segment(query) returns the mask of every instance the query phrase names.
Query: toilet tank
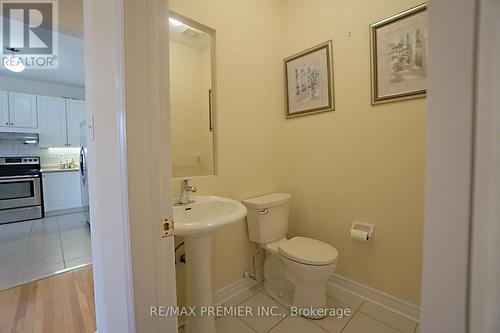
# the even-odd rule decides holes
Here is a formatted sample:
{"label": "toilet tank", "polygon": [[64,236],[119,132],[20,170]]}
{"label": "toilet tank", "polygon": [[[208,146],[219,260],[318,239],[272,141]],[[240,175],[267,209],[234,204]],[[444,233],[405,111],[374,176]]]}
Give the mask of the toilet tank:
{"label": "toilet tank", "polygon": [[247,217],[247,221],[249,236],[250,240],[260,244],[267,244],[281,239],[285,237],[288,229],[289,210],[291,194],[273,193],[270,194],[243,200],[243,204],[248,208]]}

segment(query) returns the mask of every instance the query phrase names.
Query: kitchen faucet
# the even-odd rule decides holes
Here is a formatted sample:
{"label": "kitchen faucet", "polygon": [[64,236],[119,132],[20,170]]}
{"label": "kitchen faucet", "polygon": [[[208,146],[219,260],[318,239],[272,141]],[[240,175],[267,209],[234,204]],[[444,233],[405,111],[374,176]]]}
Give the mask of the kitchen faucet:
{"label": "kitchen faucet", "polygon": [[185,205],[189,204],[193,202],[190,198],[190,193],[193,193],[197,191],[196,187],[189,185],[188,180],[186,179],[180,182],[180,193],[178,202],[175,204],[180,205]]}

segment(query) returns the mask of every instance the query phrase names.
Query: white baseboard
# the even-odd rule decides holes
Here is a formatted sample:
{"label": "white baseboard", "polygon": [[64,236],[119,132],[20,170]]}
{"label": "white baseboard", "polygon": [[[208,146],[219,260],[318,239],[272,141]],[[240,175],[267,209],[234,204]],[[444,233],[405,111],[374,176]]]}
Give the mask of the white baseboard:
{"label": "white baseboard", "polygon": [[[414,304],[405,301],[375,289],[349,279],[335,273],[327,285],[327,295],[343,301],[347,295],[352,299],[357,299],[359,302],[366,301],[379,305],[412,321],[419,322],[420,312],[420,307]],[[214,293],[214,304],[219,305],[228,300],[234,297],[240,293],[251,288],[258,283],[252,279],[241,279],[219,290]]]}
{"label": "white baseboard", "polygon": [[362,284],[349,279],[335,273],[334,275],[327,284],[327,294],[332,297],[342,301],[342,296],[347,294],[352,297],[371,302],[381,306],[402,316],[415,322],[419,322],[420,312],[420,307],[416,305],[397,298],[388,294]]}
{"label": "white baseboard", "polygon": [[[222,305],[222,303],[251,288],[257,284],[256,280],[250,279],[241,279],[229,285],[216,291],[213,295],[213,301],[216,306]],[[185,325],[185,318],[178,317],[178,327],[180,328]]]}
{"label": "white baseboard", "polygon": [[216,291],[213,297],[215,305],[219,305],[228,300],[240,293],[251,288],[257,284],[256,280],[250,279],[241,279],[223,288]]}

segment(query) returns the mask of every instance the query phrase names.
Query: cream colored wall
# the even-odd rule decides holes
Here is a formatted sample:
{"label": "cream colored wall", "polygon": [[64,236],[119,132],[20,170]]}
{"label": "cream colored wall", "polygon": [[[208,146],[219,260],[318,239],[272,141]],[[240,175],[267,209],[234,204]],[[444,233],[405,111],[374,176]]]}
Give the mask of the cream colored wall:
{"label": "cream colored wall", "polygon": [[[219,195],[239,199],[274,191],[286,191],[293,195],[289,237],[301,234],[333,244],[340,252],[337,273],[415,304],[419,304],[422,242],[426,117],[426,99],[370,106],[370,73],[369,24],[407,9],[419,2],[406,0],[364,1],[317,1],[292,0],[282,1],[172,0],[171,10],[217,29],[217,76],[218,80],[217,141],[218,175],[191,179],[199,193]],[[330,39],[333,41],[336,111],[286,120],[284,116],[282,58]],[[214,246],[214,291],[241,278],[242,272],[249,267],[254,247],[247,239],[246,225],[242,223],[216,231]],[[368,245],[352,241],[347,234],[354,219],[376,224],[376,240]],[[179,265],[178,281],[181,287],[183,276],[182,269]],[[173,181],[174,196],[178,191],[179,181]]]}
{"label": "cream colored wall", "polygon": [[[186,1],[172,0],[169,9],[216,29],[217,67],[217,112],[216,116],[217,162],[217,175],[204,177],[193,178],[191,182],[198,188],[198,193],[226,196],[237,200],[275,191],[282,191],[284,182],[283,173],[284,154],[283,129],[282,57],[280,48],[281,32],[279,18],[282,9],[280,0],[215,0],[211,1],[197,0]],[[215,233],[214,242],[213,267],[214,290],[224,287],[242,278],[243,271],[249,267],[254,246],[248,239],[245,222],[222,228]],[[175,196],[178,192],[179,181],[174,180],[172,189]],[[183,280],[182,269],[178,269],[178,281]]]}
{"label": "cream colored wall", "polygon": [[170,41],[170,92],[171,114],[171,135],[172,177],[207,175],[213,173],[212,135],[208,128],[208,90],[210,86],[210,54],[209,50],[198,50],[173,41]]}
{"label": "cream colored wall", "polygon": [[[285,120],[286,176],[286,191],[293,195],[289,236],[302,235],[322,240],[335,246],[339,252],[338,274],[416,304],[420,301],[420,287],[424,201],[424,185],[426,114],[426,100],[422,99],[374,106],[370,105],[370,68],[369,25],[421,3],[415,0],[353,1],[319,1],[287,0],[284,4],[283,58],[330,39],[333,39],[333,52],[336,110],[332,112]],[[374,242],[366,244],[351,240],[348,233],[353,219],[376,225],[376,238]]]}

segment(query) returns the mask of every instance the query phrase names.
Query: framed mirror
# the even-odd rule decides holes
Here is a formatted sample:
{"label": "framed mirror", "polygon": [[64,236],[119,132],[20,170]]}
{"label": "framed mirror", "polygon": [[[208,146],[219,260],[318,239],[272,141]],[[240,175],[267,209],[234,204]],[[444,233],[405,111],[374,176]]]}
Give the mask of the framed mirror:
{"label": "framed mirror", "polygon": [[174,12],[170,11],[169,18],[170,75],[171,150],[172,158],[172,177],[179,178],[212,175],[216,174],[215,123],[216,102],[215,57],[215,30]]}

